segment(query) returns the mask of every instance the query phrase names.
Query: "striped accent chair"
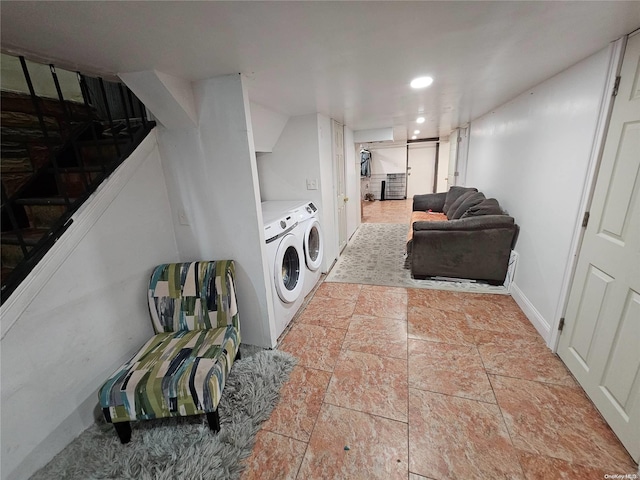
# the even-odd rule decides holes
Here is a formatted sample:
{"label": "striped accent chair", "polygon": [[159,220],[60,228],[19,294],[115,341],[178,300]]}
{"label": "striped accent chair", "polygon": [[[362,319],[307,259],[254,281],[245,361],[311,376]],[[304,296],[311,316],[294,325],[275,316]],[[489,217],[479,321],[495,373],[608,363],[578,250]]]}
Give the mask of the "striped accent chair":
{"label": "striped accent chair", "polygon": [[240,329],[234,282],[235,266],[232,260],[222,260],[158,265],[150,277],[148,296],[149,311],[155,334],[131,359],[115,371],[99,390],[99,399],[106,422],[112,423],[122,443],[128,443],[131,437],[131,421],[190,415],[206,414],[211,429],[217,432],[220,428],[217,408],[227,377],[234,361],[240,358]]}

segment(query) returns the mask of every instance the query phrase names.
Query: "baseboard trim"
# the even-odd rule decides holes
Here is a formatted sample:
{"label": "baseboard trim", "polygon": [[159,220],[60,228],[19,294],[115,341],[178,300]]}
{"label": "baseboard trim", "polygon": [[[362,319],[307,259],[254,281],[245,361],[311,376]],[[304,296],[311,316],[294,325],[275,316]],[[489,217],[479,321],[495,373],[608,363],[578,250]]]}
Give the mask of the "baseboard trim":
{"label": "baseboard trim", "polygon": [[510,292],[512,297],[530,321],[534,327],[543,338],[548,346],[552,348],[550,344],[551,338],[551,327],[549,323],[539,312],[514,281],[511,283]]}

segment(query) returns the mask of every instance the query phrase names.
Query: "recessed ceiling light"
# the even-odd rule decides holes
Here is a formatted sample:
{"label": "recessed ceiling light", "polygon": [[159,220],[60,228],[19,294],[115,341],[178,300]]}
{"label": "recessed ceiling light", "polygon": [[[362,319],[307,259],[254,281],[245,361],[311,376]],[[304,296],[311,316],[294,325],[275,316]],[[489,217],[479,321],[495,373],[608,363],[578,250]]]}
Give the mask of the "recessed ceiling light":
{"label": "recessed ceiling light", "polygon": [[420,124],[425,122],[425,118],[423,117],[418,117],[416,120],[416,122]]}
{"label": "recessed ceiling light", "polygon": [[424,77],[419,77],[412,80],[410,84],[412,88],[418,89],[420,88],[424,88],[430,86],[433,82],[433,78],[426,76]]}
{"label": "recessed ceiling light", "polygon": [[414,130],[414,132],[413,133],[417,135],[418,134],[420,133],[420,130]]}
{"label": "recessed ceiling light", "polygon": [[414,135],[410,138],[413,140],[417,139],[417,137],[418,136]]}

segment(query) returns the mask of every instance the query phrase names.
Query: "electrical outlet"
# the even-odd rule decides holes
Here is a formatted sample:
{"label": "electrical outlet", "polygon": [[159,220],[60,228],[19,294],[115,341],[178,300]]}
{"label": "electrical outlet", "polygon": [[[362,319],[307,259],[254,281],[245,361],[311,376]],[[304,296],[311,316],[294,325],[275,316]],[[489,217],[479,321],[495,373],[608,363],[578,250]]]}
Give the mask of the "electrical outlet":
{"label": "electrical outlet", "polygon": [[318,180],[316,179],[308,179],[306,180],[307,190],[317,190],[318,188]]}

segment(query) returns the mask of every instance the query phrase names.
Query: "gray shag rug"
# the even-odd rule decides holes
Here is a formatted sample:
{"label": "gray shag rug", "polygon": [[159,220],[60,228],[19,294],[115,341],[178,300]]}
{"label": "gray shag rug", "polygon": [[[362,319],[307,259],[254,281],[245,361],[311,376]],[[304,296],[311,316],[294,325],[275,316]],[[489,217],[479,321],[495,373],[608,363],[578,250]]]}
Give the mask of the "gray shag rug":
{"label": "gray shag rug", "polygon": [[326,278],[325,282],[352,283],[396,287],[437,289],[463,292],[507,294],[509,289],[505,286],[493,286],[483,282],[463,281],[418,280],[412,278],[410,269],[405,266],[406,254],[406,241],[409,225],[405,224],[373,223],[363,223],[359,227],[342,254]]}
{"label": "gray shag rug", "polygon": [[255,353],[242,346],[243,358],[235,362],[227,380],[219,406],[221,429],[217,434],[209,429],[205,415],[138,422],[132,422],[132,438],[130,444],[122,445],[119,440],[112,425],[102,422],[91,426],[31,478],[39,480],[50,480],[129,479],[133,480],[218,479],[237,479],[243,468],[243,460],[250,455],[261,423],[269,417],[278,400],[281,387],[286,381],[297,361],[292,355],[276,350],[266,350]]}

